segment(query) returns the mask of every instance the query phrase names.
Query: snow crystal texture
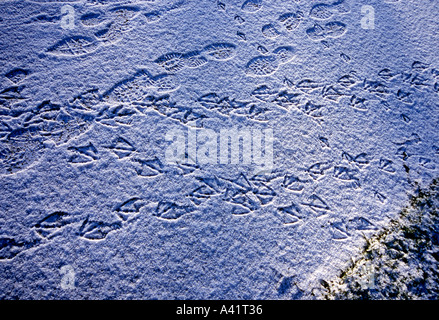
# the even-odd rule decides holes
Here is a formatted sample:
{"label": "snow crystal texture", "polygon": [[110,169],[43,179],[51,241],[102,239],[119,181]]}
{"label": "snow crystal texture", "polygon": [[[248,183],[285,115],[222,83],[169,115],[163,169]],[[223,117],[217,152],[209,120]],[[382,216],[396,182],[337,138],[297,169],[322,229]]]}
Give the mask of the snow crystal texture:
{"label": "snow crystal texture", "polygon": [[[339,273],[362,249],[366,239],[383,230],[407,204],[415,182],[424,187],[439,175],[439,70],[438,49],[439,5],[430,0],[364,1],[246,0],[4,0],[0,8],[0,299],[311,299],[314,291]],[[218,132],[233,128],[273,133],[273,170],[256,174],[254,164],[238,163],[166,162],[167,134],[172,129],[184,132],[184,142],[192,132]]]}

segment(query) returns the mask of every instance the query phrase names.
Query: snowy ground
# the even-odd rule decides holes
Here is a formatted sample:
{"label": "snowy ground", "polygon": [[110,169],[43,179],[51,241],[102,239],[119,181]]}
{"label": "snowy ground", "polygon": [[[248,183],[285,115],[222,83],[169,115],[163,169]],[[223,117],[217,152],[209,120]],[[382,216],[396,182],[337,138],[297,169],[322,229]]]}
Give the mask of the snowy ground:
{"label": "snowy ground", "polygon": [[422,299],[438,300],[439,292],[439,274],[437,266],[439,259],[439,234],[438,207],[439,193],[438,182],[437,178],[427,190],[417,190],[416,194],[411,198],[410,205],[406,208],[383,230],[367,241],[363,253],[352,260],[352,264],[341,273],[339,277],[329,283],[323,280],[320,292],[316,291],[316,295],[321,294],[326,298],[337,299]]}
{"label": "snowy ground", "polygon": [[[363,258],[367,238],[380,243],[376,238],[392,230],[392,221],[399,221],[403,209],[408,207],[416,185],[424,190],[439,173],[439,68],[438,55],[439,7],[434,0],[340,1],[218,0],[75,0],[1,1],[0,12],[0,298],[5,299],[298,299],[353,297],[358,286],[351,280],[352,288],[336,280],[341,271],[363,267],[350,261],[372,261],[372,269],[391,258],[381,252],[380,261]],[[273,154],[273,170],[258,175],[254,161],[245,165],[245,151],[239,158],[239,164],[205,163],[200,149],[207,144],[201,134],[235,128],[254,133],[271,131]],[[184,152],[192,162],[167,163],[170,130],[182,131]],[[406,287],[395,296],[383,294],[371,297],[438,297],[434,283],[418,295]],[[436,251],[429,250],[428,270],[437,275]],[[196,148],[200,153],[191,154],[190,142],[194,133],[198,134]],[[388,283],[376,273],[381,285]]]}

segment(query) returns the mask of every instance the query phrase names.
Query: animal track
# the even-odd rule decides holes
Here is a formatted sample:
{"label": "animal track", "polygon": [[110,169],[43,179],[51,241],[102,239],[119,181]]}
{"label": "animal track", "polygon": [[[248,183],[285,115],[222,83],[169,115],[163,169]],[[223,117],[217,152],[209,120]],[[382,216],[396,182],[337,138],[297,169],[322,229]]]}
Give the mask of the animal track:
{"label": "animal track", "polygon": [[340,53],[340,57],[344,62],[349,63],[351,60],[351,56],[350,58],[347,54],[343,53]]}
{"label": "animal track", "polygon": [[347,222],[346,226],[348,230],[356,230],[365,231],[376,230],[377,228],[367,219],[363,217],[356,217],[351,219]]}
{"label": "animal track", "polygon": [[317,179],[321,177],[325,174],[325,171],[330,169],[333,166],[328,162],[317,162],[309,167],[306,171],[308,172],[313,179]]}
{"label": "animal track", "polygon": [[420,157],[418,160],[419,165],[427,169],[429,169],[434,170],[436,167],[434,163],[429,159],[424,157]]}
{"label": "animal track", "polygon": [[214,190],[219,193],[225,192],[226,188],[227,190],[227,185],[225,181],[221,178],[215,176],[213,177],[197,177],[197,180],[213,189]]}
{"label": "animal track", "polygon": [[132,161],[135,165],[135,169],[138,175],[141,176],[148,177],[152,177],[165,173],[164,166],[158,158],[151,159],[133,158]]}
{"label": "animal track", "polygon": [[261,45],[258,45],[257,47],[257,51],[262,54],[266,54],[269,53],[268,49],[265,47]]}
{"label": "animal track", "polygon": [[202,56],[200,52],[196,51],[192,51],[184,54],[182,56],[184,63],[185,66],[189,68],[197,68],[202,66],[206,64],[208,61],[205,57]]}
{"label": "animal track", "polygon": [[111,223],[107,222],[90,220],[88,216],[80,227],[78,233],[79,236],[85,239],[92,240],[101,240],[105,239],[108,234],[113,231],[118,230],[122,228],[122,223],[119,221]]}
{"label": "animal track", "polygon": [[353,95],[350,100],[350,103],[352,107],[359,110],[364,111],[368,110],[367,106],[366,105],[367,99],[363,98],[360,98],[355,95]]}
{"label": "animal track", "polygon": [[330,145],[328,139],[324,137],[319,137],[319,140],[324,148],[330,148]]}
{"label": "animal track", "polygon": [[75,36],[67,38],[62,40],[47,50],[49,54],[61,56],[78,56],[88,54],[93,52],[97,50],[99,46],[99,43],[91,38],[80,36]]}
{"label": "animal track", "polygon": [[242,31],[237,31],[237,32],[236,34],[241,41],[246,41],[247,39],[245,33],[241,32]]}
{"label": "animal track", "polygon": [[337,82],[340,86],[341,85],[346,88],[351,87],[358,83],[359,83],[360,79],[358,77],[355,72],[350,72],[350,73],[339,78]]}
{"label": "animal track", "polygon": [[214,196],[218,194],[214,189],[207,185],[203,185],[190,192],[188,195],[188,197],[195,205],[199,205]]}
{"label": "animal track", "polygon": [[293,59],[295,58],[295,51],[293,47],[289,46],[283,46],[275,49],[273,52],[277,59],[280,64],[284,64],[289,62]]}
{"label": "animal track", "polygon": [[266,85],[262,85],[253,90],[251,94],[256,98],[262,101],[268,101],[275,97],[278,93],[278,91],[276,90],[271,89]]}
{"label": "animal track", "polygon": [[240,192],[226,192],[224,200],[229,203],[233,204],[232,211],[232,215],[244,215],[249,214],[258,208],[258,202],[254,195],[250,194],[244,194]]}
{"label": "animal track", "polygon": [[260,10],[262,7],[262,0],[247,0],[242,4],[241,9],[243,11],[249,13],[253,13]]}
{"label": "animal track", "polygon": [[[182,123],[186,124],[192,121],[208,117],[202,113],[190,107],[180,107],[175,105],[175,103],[171,102],[169,95],[159,96],[160,97],[152,96],[148,96],[146,100],[138,105],[138,108],[144,112],[147,110],[152,109],[156,111],[160,114],[171,119],[176,120]],[[143,108],[146,107],[146,109]]]}
{"label": "animal track", "polygon": [[307,103],[298,107],[300,111],[301,111],[307,115],[312,117],[315,118],[321,118],[323,115],[324,106],[316,104],[310,101],[307,102]]}
{"label": "animal track", "polygon": [[266,37],[272,39],[276,38],[281,34],[276,28],[273,24],[267,24],[262,27],[262,34]]}
{"label": "animal track", "polygon": [[211,110],[215,110],[225,115],[229,115],[244,116],[250,119],[258,121],[267,121],[266,116],[270,111],[268,108],[262,107],[247,101],[240,101],[226,97],[221,98],[215,93],[209,93],[198,98],[198,102],[204,107]]}
{"label": "animal track", "polygon": [[70,215],[61,211],[57,211],[51,214],[50,214],[38,222],[34,227],[39,235],[43,236],[42,237],[50,239],[59,234],[64,226],[71,224],[74,220]]}
{"label": "animal track", "polygon": [[73,152],[73,155],[69,157],[69,162],[76,163],[88,163],[93,161],[99,159],[98,155],[98,151],[94,145],[90,142],[87,145],[75,147],[68,147],[67,149],[72,152]]}
{"label": "animal track", "polygon": [[187,196],[195,205],[198,205],[214,196],[221,195],[222,200],[232,205],[232,215],[243,215],[248,214],[256,210],[261,206],[270,204],[277,195],[274,189],[267,184],[268,180],[248,179],[244,174],[240,174],[236,179],[232,180],[217,177],[211,178],[197,178],[203,185],[190,192]]}
{"label": "animal track", "polygon": [[342,87],[335,85],[330,85],[328,86],[323,88],[322,92],[322,96],[327,99],[333,101],[338,102],[342,97],[346,95],[346,92],[344,87]]}
{"label": "animal track", "polygon": [[234,17],[234,19],[238,24],[242,24],[245,23],[245,18],[244,20],[241,16],[237,15]]}
{"label": "animal track", "polygon": [[178,121],[185,124],[192,121],[199,120],[206,118],[207,116],[201,113],[195,111],[190,107],[175,107],[171,108],[162,110],[158,112],[170,118]]}
{"label": "animal track", "polygon": [[347,27],[344,23],[337,21],[327,22],[324,26],[316,23],[313,27],[306,29],[306,33],[309,38],[314,41],[320,41],[324,40],[328,38],[338,38],[344,35],[347,31]]}
{"label": "animal track", "polygon": [[92,12],[84,14],[80,17],[80,23],[87,27],[93,27],[97,26],[103,22],[104,20],[105,22],[105,18],[102,13],[95,12]]}
{"label": "animal track", "polygon": [[144,15],[148,23],[153,23],[157,22],[161,19],[162,15],[159,11],[152,11],[150,12],[144,14]]}
{"label": "animal track", "polygon": [[395,77],[396,75],[388,68],[384,68],[378,72],[378,76],[382,78],[383,80],[388,81]]}
{"label": "animal track", "polygon": [[413,98],[412,97],[412,93],[408,91],[402,90],[404,89],[399,89],[396,95],[398,100],[402,101],[404,103],[409,104],[413,104],[414,102]]}
{"label": "animal track", "polygon": [[10,134],[14,134],[22,135],[23,131],[31,135],[28,139],[52,140],[57,145],[68,142],[72,138],[85,132],[90,127],[90,119],[85,115],[77,113],[69,113],[65,108],[46,100],[37,106],[25,121],[22,128]]}
{"label": "animal track", "polygon": [[419,61],[414,61],[411,66],[412,70],[419,72],[421,72],[429,68],[429,64]]}
{"label": "animal track", "polygon": [[350,163],[354,163],[360,168],[369,164],[370,162],[370,157],[365,153],[361,153],[354,157],[347,153],[348,152],[343,152],[342,154],[342,158],[343,160],[347,160]]}
{"label": "animal track", "polygon": [[380,82],[376,81],[371,81],[365,80],[363,84],[364,89],[373,94],[377,95],[377,96],[385,99],[388,94],[390,93],[386,85]]}
{"label": "animal track", "polygon": [[206,55],[207,57],[212,59],[221,61],[224,60],[229,60],[235,55],[236,47],[235,45],[228,43],[213,43],[213,44],[206,46],[202,51],[202,53]]}
{"label": "animal track", "polygon": [[[287,45],[295,37],[294,30],[301,30],[305,16],[302,12],[274,13],[276,21],[261,21],[256,30],[247,30],[260,14],[250,15],[262,8],[262,0],[244,1],[238,16],[235,7],[222,1],[215,1],[214,15],[223,16],[232,13],[234,28],[228,41],[239,42],[239,48],[250,54],[241,67],[252,79],[246,78],[254,87],[244,92],[209,91],[197,86],[168,94],[179,89],[186,76],[194,80],[195,70],[207,64],[223,65],[222,61],[232,60],[238,52],[237,43],[218,42],[202,47],[185,49],[180,52],[162,52],[145,62],[166,73],[159,74],[141,70],[103,91],[101,86],[91,87],[86,82],[81,85],[83,89],[71,88],[72,99],[65,101],[48,100],[32,105],[34,89],[28,85],[35,79],[34,70],[15,68],[4,75],[5,87],[0,89],[0,172],[10,174],[29,167],[40,159],[45,146],[57,152],[56,145],[70,143],[61,147],[71,164],[104,164],[102,155],[115,154],[111,160],[131,165],[131,175],[138,182],[133,186],[139,189],[142,182],[150,186],[165,176],[188,185],[185,202],[174,200],[159,201],[151,216],[164,220],[176,220],[201,208],[208,213],[211,206],[223,201],[221,208],[233,216],[232,221],[248,223],[245,215],[260,211],[259,220],[270,211],[286,226],[307,227],[315,223],[301,223],[333,211],[335,216],[342,208],[330,205],[329,191],[314,193],[323,186],[334,184],[339,189],[371,182],[369,171],[396,173],[395,156],[411,166],[411,172],[434,174],[430,170],[436,169],[437,147],[423,155],[424,149],[432,147],[431,136],[423,132],[405,137],[399,135],[418,124],[422,105],[414,109],[404,105],[417,103],[422,97],[439,91],[439,72],[426,63],[416,61],[406,69],[377,67],[374,79],[364,78],[363,69],[349,70],[358,63],[355,52],[333,49],[338,41],[331,41],[344,35],[348,28],[338,16],[349,11],[342,1],[329,4],[310,4],[309,18],[313,19],[305,37],[323,43],[315,48],[333,58],[336,65],[342,67],[341,73],[329,77],[333,80],[295,73],[283,65],[295,61],[296,49]],[[291,119],[291,133],[299,123],[299,132],[311,145],[308,150],[332,160],[314,163],[319,157],[306,164],[297,175],[286,168],[289,162],[281,163],[272,174],[258,175],[250,178],[241,173],[235,180],[221,175],[211,177],[204,166],[182,162],[173,165],[163,164],[159,158],[142,156],[132,142],[121,136],[132,129],[140,118],[148,118],[153,122],[162,117],[187,126],[209,126],[220,121],[242,124],[276,120],[287,125]],[[125,6],[107,10],[105,16],[99,11],[87,13],[79,17],[79,27],[92,37],[78,36],[65,38],[47,50],[48,54],[70,57],[81,57],[122,39],[134,25],[131,21],[140,15],[146,32],[157,30],[157,26],[145,23],[159,23],[167,9],[153,9],[148,5],[141,8]],[[76,227],[77,235],[87,240],[102,240],[148,210],[143,195],[122,198],[112,206],[114,220],[103,221],[91,216],[82,219],[62,211],[55,211],[34,224],[30,230],[40,235],[39,240],[46,242]],[[386,150],[389,141],[379,146],[378,160],[361,151],[371,148],[355,140],[349,133],[361,132],[366,117],[373,123],[383,115],[391,117],[390,124],[396,123],[394,149]],[[336,220],[320,219],[334,240],[342,240],[365,231],[375,231],[377,227],[365,217],[355,216],[352,211]],[[0,260],[11,259],[21,252],[38,245],[38,241],[24,241],[4,235],[0,240]],[[85,142],[69,142],[92,125],[99,130],[117,133],[106,146],[96,144],[95,140],[77,139]],[[383,212],[393,205],[392,190],[378,182],[376,187],[365,186]],[[354,130],[347,132],[348,140],[338,140],[339,126],[332,127],[330,123],[341,119]],[[331,158],[341,143],[347,143],[346,149],[359,150],[352,156],[344,151],[335,161]],[[276,156],[305,162],[295,150],[287,150],[285,154]],[[285,277],[278,292],[283,295],[290,290],[292,277]],[[179,103],[188,91],[191,98],[182,101],[196,101],[196,106]],[[254,41],[254,31],[267,38]],[[75,173],[92,166],[76,166]],[[185,2],[179,2],[170,9],[182,7]],[[159,187],[146,193],[161,192]],[[270,123],[255,123],[266,128]],[[46,14],[47,21],[56,21]],[[353,116],[354,122],[343,116]],[[371,168],[364,168],[372,162]]]}
{"label": "animal track", "polygon": [[278,93],[273,101],[275,103],[279,106],[288,110],[293,106],[296,107],[301,108],[300,105],[302,98],[302,94],[298,93],[291,93],[287,91],[282,91]]}
{"label": "animal track", "polygon": [[145,205],[144,201],[140,198],[136,197],[133,197],[116,206],[115,210],[119,216],[123,221],[126,221],[135,214],[139,213],[140,209]]}
{"label": "animal track", "polygon": [[326,20],[330,18],[335,14],[345,14],[350,12],[350,8],[345,2],[345,0],[339,0],[331,4],[320,3],[313,6],[310,11],[310,17],[317,20]]}
{"label": "animal track", "polygon": [[302,204],[307,206],[315,212],[319,214],[326,214],[330,209],[329,207],[323,199],[318,196],[314,194],[308,198],[307,202],[303,202]]}
{"label": "animal track", "polygon": [[22,95],[22,92],[25,87],[22,85],[18,86],[14,86],[3,89],[0,93],[0,105],[9,109],[14,105],[23,101],[27,100],[27,98]]}
{"label": "animal track", "polygon": [[341,166],[335,166],[334,169],[334,177],[340,180],[349,181],[358,181],[358,177],[357,176],[359,173],[358,169],[352,169],[347,167]]}
{"label": "animal track", "polygon": [[122,105],[117,106],[106,106],[102,109],[100,111],[96,116],[95,120],[100,123],[108,126],[131,125],[132,121],[132,115],[136,114],[136,110],[132,108]]}
{"label": "animal track", "polygon": [[254,187],[253,192],[259,200],[262,205],[265,205],[273,201],[274,197],[277,195],[275,191],[269,186],[266,183],[258,181],[253,181],[252,183]]}
{"label": "animal track", "polygon": [[277,209],[277,211],[280,217],[283,224],[288,225],[294,225],[298,224],[301,220],[300,215],[301,217],[301,212],[300,207],[294,204],[291,205],[287,207],[281,207]]}
{"label": "animal track", "polygon": [[248,75],[259,76],[267,76],[272,74],[277,71],[279,64],[279,63],[275,56],[260,56],[252,59],[247,63],[246,68],[246,72]]}
{"label": "animal track", "polygon": [[374,191],[374,197],[379,201],[382,203],[384,203],[386,201],[387,197],[381,193],[377,191]]}
{"label": "animal track", "polygon": [[221,10],[225,11],[226,10],[226,6],[223,2],[219,1],[217,1],[217,6],[219,10]]}

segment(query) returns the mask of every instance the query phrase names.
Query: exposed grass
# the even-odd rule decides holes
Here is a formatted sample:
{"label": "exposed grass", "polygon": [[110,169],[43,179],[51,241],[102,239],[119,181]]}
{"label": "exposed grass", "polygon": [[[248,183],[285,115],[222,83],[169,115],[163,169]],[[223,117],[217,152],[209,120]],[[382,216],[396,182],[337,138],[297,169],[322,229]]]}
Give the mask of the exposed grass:
{"label": "exposed grass", "polygon": [[372,237],[366,240],[366,244],[359,258],[354,261],[344,270],[340,273],[339,277],[329,282],[322,281],[324,299],[439,299],[439,293],[439,179],[435,179],[426,190],[417,189],[415,195],[411,197],[409,206],[401,211],[397,218],[391,221],[388,227]]}

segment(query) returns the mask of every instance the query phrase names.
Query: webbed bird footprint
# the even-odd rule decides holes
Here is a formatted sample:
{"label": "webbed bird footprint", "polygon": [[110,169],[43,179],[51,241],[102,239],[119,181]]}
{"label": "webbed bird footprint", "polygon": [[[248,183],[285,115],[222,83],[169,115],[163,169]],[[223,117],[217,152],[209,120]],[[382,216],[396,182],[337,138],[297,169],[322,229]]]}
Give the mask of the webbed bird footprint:
{"label": "webbed bird footprint", "polygon": [[289,206],[285,207],[278,207],[277,212],[280,217],[281,221],[286,225],[294,225],[300,222],[302,218],[301,217],[301,211],[300,207],[293,203]]}
{"label": "webbed bird footprint", "polygon": [[117,155],[119,159],[129,156],[133,152],[136,150],[135,148],[129,141],[122,137],[117,137],[109,147],[106,147],[109,149],[115,154]]}
{"label": "webbed bird footprint", "polygon": [[339,14],[345,14],[350,12],[350,7],[345,2],[345,0],[339,0],[331,4],[320,3],[313,6],[310,11],[310,17],[317,20],[325,20],[331,18],[334,14],[338,13]]}
{"label": "webbed bird footprint", "polygon": [[323,199],[315,194],[312,194],[308,199],[307,201],[302,203],[302,204],[307,206],[315,212],[322,215],[328,213],[326,212],[330,210],[330,208]]}
{"label": "webbed bird footprint", "polygon": [[89,240],[101,240],[105,239],[108,234],[113,231],[118,230],[122,228],[122,223],[119,221],[113,223],[100,221],[94,221],[87,217],[80,227],[78,232],[79,236]]}
{"label": "webbed bird footprint", "polygon": [[50,239],[60,234],[63,228],[68,225],[72,223],[76,222],[76,219],[68,213],[60,211],[57,211],[50,214],[44,218],[39,221],[34,227],[37,233],[41,236],[45,238]]}
{"label": "webbed bird footprint", "polygon": [[80,146],[75,147],[77,146],[68,147],[67,150],[74,153],[69,157],[69,162],[76,163],[86,163],[91,162],[98,159],[98,151],[94,145],[90,142],[86,145]]}
{"label": "webbed bird footprint", "polygon": [[13,83],[16,84],[24,80],[30,73],[30,72],[31,71],[20,68],[16,68],[10,71],[5,74],[5,77]]}
{"label": "webbed bird footprint", "polygon": [[344,23],[337,21],[329,22],[322,26],[322,25],[316,23],[313,27],[306,29],[306,33],[309,38],[314,41],[320,41],[324,40],[328,38],[338,38],[344,35],[347,31],[347,27]]}
{"label": "webbed bird footprint", "polygon": [[86,37],[82,36],[71,36],[73,37],[66,38],[60,41],[53,46],[46,50],[50,54],[60,56],[78,56],[88,54],[93,52],[97,50],[99,46],[99,42],[91,38]]}

